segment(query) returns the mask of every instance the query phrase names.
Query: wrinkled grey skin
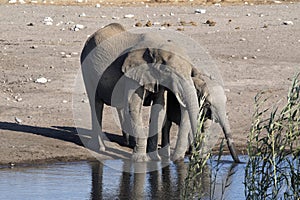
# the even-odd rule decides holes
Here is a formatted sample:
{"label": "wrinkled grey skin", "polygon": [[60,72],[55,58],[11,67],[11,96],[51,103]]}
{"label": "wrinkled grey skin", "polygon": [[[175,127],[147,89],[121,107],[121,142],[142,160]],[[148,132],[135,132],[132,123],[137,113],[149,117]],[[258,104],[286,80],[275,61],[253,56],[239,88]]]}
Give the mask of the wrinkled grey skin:
{"label": "wrinkled grey skin", "polygon": [[[137,138],[136,143],[133,153],[132,159],[137,162],[147,161],[149,158],[146,153],[147,140],[148,134],[144,132],[141,111],[145,99],[150,98],[152,102],[150,118],[149,132],[150,136],[158,133],[161,129],[165,117],[166,107],[165,88],[170,89],[175,95],[177,100],[183,108],[183,113],[188,116],[185,126],[191,128],[193,135],[197,130],[197,116],[199,107],[196,93],[191,76],[192,66],[180,48],[171,41],[162,38],[157,34],[135,34],[128,32],[119,24],[113,23],[99,30],[88,39],[81,54],[81,62],[83,77],[90,104],[92,116],[92,137],[87,147],[96,151],[104,151],[105,148],[102,137],[102,114],[104,104],[117,108],[121,122],[123,131]],[[182,142],[187,143],[178,139],[178,145]],[[156,103],[161,106],[155,107]],[[159,159],[158,155],[154,156]]]}
{"label": "wrinkled grey skin", "polygon": [[[203,96],[207,97],[204,103],[204,108],[206,109],[206,113],[204,127],[204,132],[209,128],[211,121],[219,123],[224,133],[227,143],[229,149],[233,159],[235,163],[240,163],[233,140],[231,134],[230,129],[229,122],[226,115],[226,97],[222,86],[221,86],[215,81],[208,77],[203,76],[196,68],[193,68],[191,76],[192,76],[199,101]],[[169,91],[167,95],[167,114],[166,121],[162,130],[161,155],[165,158],[170,158],[170,129],[173,122],[179,126],[179,132],[178,138],[182,135],[181,131],[190,131],[187,129],[182,130],[181,123],[187,120],[187,116],[181,114],[181,109],[180,105],[177,101],[175,96]],[[185,137],[182,141],[182,143],[176,144],[176,148],[181,148],[175,152],[171,160],[183,159],[185,154],[181,154],[176,153],[186,151],[189,145]],[[153,137],[148,139],[148,151],[153,151],[157,146],[157,137]],[[209,84],[211,89],[209,90],[207,86],[207,82]]]}

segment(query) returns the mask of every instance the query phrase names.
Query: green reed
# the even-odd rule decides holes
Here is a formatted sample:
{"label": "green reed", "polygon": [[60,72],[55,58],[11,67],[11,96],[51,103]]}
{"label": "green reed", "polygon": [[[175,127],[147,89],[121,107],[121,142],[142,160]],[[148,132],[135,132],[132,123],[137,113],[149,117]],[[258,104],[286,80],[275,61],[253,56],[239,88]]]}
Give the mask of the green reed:
{"label": "green reed", "polygon": [[246,199],[300,199],[300,145],[299,147],[300,137],[299,127],[300,121],[300,101],[299,90],[300,92],[299,74],[297,74],[293,81],[292,86],[287,95],[287,102],[280,111],[278,106],[265,108],[265,104],[268,100],[268,98],[264,98],[262,93],[257,94],[255,97],[255,108],[252,125],[248,141],[247,150],[249,157],[246,167],[244,180],[245,190],[245,195]]}
{"label": "green reed", "polygon": [[[200,100],[200,109],[198,121],[198,129],[192,145],[192,150],[188,167],[187,174],[185,180],[183,184],[183,188],[181,192],[181,199],[216,199],[216,193],[217,179],[218,173],[222,166],[221,157],[223,152],[224,146],[224,140],[222,140],[216,156],[212,155],[212,149],[205,148],[205,145],[207,138],[205,134],[203,134],[203,128],[205,120],[205,111],[204,107],[205,97]],[[221,196],[217,199],[224,199],[225,189],[230,185],[229,176],[222,184],[222,189]],[[228,175],[231,176],[233,173]]]}

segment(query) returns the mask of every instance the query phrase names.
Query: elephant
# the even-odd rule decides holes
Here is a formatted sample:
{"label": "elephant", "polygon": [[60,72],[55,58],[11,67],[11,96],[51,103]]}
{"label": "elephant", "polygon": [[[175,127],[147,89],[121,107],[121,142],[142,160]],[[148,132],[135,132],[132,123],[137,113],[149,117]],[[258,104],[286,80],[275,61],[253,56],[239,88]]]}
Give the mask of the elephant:
{"label": "elephant", "polygon": [[[193,67],[191,75],[196,89],[199,101],[205,95],[205,101],[203,105],[206,114],[205,115],[204,128],[203,132],[207,131],[210,127],[212,122],[219,123],[224,133],[230,153],[235,163],[240,163],[240,162],[231,134],[230,127],[228,119],[226,115],[226,98],[224,90],[222,86],[215,80],[210,77],[201,74],[197,68]],[[162,129],[161,153],[163,157],[168,159],[170,156],[170,129],[173,122],[179,126],[181,126],[181,122],[188,120],[189,119],[182,119],[188,116],[182,116],[181,111],[180,105],[177,101],[176,98],[172,92],[168,90],[167,97],[167,102],[166,121]],[[184,154],[178,154],[178,152],[185,152],[188,147],[187,140],[181,138],[184,142],[176,144],[176,148],[182,149],[174,153],[172,160],[183,159]],[[154,151],[157,147],[157,136],[148,138],[148,143],[147,150],[150,152]],[[179,133],[178,137],[184,134]]]}
{"label": "elephant", "polygon": [[[146,152],[148,134],[143,129],[141,109],[148,98],[152,102],[151,109],[149,131],[150,136],[157,134],[160,130],[166,114],[166,100],[165,96],[167,89],[172,91],[183,110],[183,114],[189,116],[184,125],[190,128],[193,135],[195,135],[197,130],[197,117],[199,108],[196,91],[193,85],[193,81],[190,75],[192,70],[192,65],[184,50],[179,47],[175,42],[166,38],[162,37],[157,33],[133,33],[125,30],[123,26],[117,23],[112,23],[100,29],[90,36],[86,42],[81,53],[81,68],[84,82],[90,104],[92,120],[92,135],[87,146],[91,149],[97,151],[105,151],[105,146],[103,141],[102,122],[103,104],[117,108],[121,120],[122,130],[137,138],[131,159],[137,162],[148,161],[149,157]],[[160,159],[157,153],[152,159]],[[185,142],[178,139],[178,143]]]}

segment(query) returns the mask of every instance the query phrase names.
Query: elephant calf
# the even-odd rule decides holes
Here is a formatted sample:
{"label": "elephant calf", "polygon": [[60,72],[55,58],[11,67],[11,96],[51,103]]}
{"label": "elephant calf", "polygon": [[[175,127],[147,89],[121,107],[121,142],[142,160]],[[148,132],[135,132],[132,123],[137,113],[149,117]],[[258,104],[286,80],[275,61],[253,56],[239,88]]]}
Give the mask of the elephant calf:
{"label": "elephant calf", "polygon": [[[231,154],[233,159],[236,163],[240,163],[233,140],[231,135],[230,130],[229,122],[226,115],[226,97],[222,86],[218,84],[218,82],[209,77],[203,75],[194,67],[191,74],[195,87],[197,91],[197,95],[199,100],[204,96],[206,97],[205,100],[204,107],[206,110],[206,120],[210,120],[216,122],[220,124],[224,133]],[[182,124],[181,123],[188,119],[186,115],[182,115],[181,106],[172,92],[168,90],[167,99],[167,103],[166,120],[163,128],[162,129],[162,140],[161,145],[162,151],[161,153],[163,157],[170,158],[170,129],[173,122],[179,126],[178,140],[182,140],[186,142],[184,143],[176,144],[176,150],[171,160],[183,159],[184,154],[179,154],[176,152],[184,152],[187,150],[188,146],[187,138],[182,138],[182,136],[186,137],[186,135],[181,133],[183,132],[181,131],[190,132],[190,128],[181,128]],[[154,152],[157,148],[157,136],[148,138],[148,144],[149,144],[147,148],[148,152]],[[210,127],[204,127],[204,131],[208,129]]]}

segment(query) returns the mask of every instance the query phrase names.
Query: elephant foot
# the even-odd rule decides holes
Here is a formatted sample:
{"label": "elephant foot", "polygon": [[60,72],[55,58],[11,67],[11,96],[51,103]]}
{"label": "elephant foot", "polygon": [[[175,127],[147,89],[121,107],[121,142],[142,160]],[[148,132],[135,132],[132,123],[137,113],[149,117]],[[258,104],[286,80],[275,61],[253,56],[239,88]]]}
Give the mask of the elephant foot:
{"label": "elephant foot", "polygon": [[160,161],[161,159],[160,154],[159,156],[158,151],[154,151],[149,153],[148,154],[148,155],[151,161]]}
{"label": "elephant foot", "polygon": [[100,146],[99,142],[95,139],[90,139],[86,147],[91,150],[97,152],[101,152],[105,151],[105,147],[104,145]]}
{"label": "elephant foot", "polygon": [[133,153],[132,157],[132,161],[135,162],[146,162],[150,161],[150,160],[149,156],[145,153]]}
{"label": "elephant foot", "polygon": [[170,145],[166,146],[160,149],[159,152],[162,159],[166,160],[170,158],[170,146],[168,146]]}

